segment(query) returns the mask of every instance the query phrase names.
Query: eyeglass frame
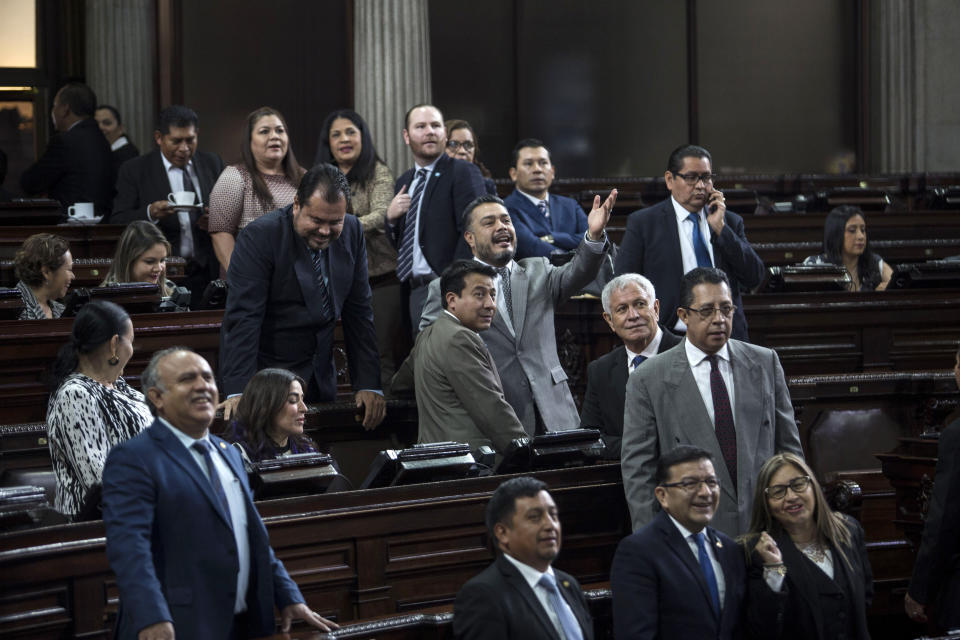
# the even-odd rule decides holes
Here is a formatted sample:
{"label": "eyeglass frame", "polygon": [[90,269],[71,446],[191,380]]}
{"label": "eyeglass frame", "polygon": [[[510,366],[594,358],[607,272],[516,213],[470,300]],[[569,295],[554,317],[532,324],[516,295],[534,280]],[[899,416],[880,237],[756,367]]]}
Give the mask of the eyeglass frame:
{"label": "eyeglass frame", "polygon": [[[702,321],[707,321],[711,320],[719,310],[722,317],[726,319],[731,318],[737,309],[737,305],[730,305],[728,312],[723,311],[724,307],[720,306],[712,307],[702,307],[698,308],[685,306],[680,308],[697,313]],[[710,314],[706,314],[707,310]]]}
{"label": "eyeglass frame", "polygon": [[[764,493],[769,499],[776,500],[780,500],[786,497],[788,489],[792,490],[796,495],[799,495],[807,490],[812,485],[813,479],[808,475],[804,475],[795,477],[785,484],[779,485],[773,485],[765,488]],[[806,485],[799,489],[793,486],[797,481]],[[773,495],[770,489],[775,489],[777,493],[782,489],[783,495]]]}
{"label": "eyeglass frame", "polygon": [[475,142],[467,140],[462,142],[455,140],[449,139],[446,144],[446,147],[454,151],[459,150],[462,146],[467,152],[474,150],[476,146]]}
{"label": "eyeglass frame", "polygon": [[711,173],[706,173],[700,174],[692,172],[690,173],[683,173],[671,171],[675,176],[680,178],[689,186],[695,186],[697,183],[702,181],[705,186],[712,184],[715,176]]}
{"label": "eyeglass frame", "polygon": [[[700,479],[689,478],[677,482],[663,483],[658,485],[665,488],[679,488],[687,494],[693,494],[699,491],[701,485],[706,485],[711,492],[720,490],[720,480],[714,476]],[[715,486],[711,487],[712,482]]]}

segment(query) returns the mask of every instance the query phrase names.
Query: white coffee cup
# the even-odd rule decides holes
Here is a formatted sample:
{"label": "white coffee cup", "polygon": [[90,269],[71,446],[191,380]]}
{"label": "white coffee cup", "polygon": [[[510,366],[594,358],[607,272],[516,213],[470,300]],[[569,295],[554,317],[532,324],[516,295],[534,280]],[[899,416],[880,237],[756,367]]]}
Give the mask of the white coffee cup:
{"label": "white coffee cup", "polygon": [[195,201],[195,193],[192,191],[178,191],[168,194],[168,201],[174,205],[193,205]]}
{"label": "white coffee cup", "polygon": [[90,202],[80,202],[68,207],[68,217],[77,220],[91,220],[95,218],[94,208],[94,204]]}

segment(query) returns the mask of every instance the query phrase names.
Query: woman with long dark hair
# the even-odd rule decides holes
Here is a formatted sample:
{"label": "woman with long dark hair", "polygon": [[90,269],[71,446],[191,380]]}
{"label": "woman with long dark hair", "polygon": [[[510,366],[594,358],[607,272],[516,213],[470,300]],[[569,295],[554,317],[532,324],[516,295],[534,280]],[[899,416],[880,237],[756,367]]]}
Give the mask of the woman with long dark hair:
{"label": "woman with long dark hair", "polygon": [[153,418],[142,394],[129,386],[122,377],[123,370],[133,353],[134,330],[129,316],[119,305],[104,301],[93,301],[84,305],[75,318],[69,343],[62,347],[52,367],[52,387],[54,391],[49,402],[47,414],[48,443],[57,483],[55,508],[72,519],[80,511],[91,488],[99,484],[104,464],[112,447],[134,436],[151,424]]}
{"label": "woman with long dark hair", "polygon": [[248,114],[241,140],[241,163],[228,166],[220,175],[210,195],[210,214],[208,230],[211,235],[217,258],[225,272],[228,268],[237,233],[248,224],[264,214],[292,203],[301,178],[305,171],[298,163],[289,142],[287,125],[281,113],[270,107],[262,107]]}
{"label": "woman with long dark hair", "polygon": [[889,283],[893,269],[871,250],[867,237],[865,216],[859,208],[847,205],[834,208],[826,218],[824,228],[823,254],[807,257],[802,264],[832,264],[844,266],[851,279],[849,287],[850,291],[863,291],[884,290]]}
{"label": "woman with long dark hair", "polygon": [[256,373],[247,384],[237,407],[235,417],[224,438],[239,444],[247,460],[253,462],[317,450],[316,444],[304,433],[306,406],[303,399],[304,380],[286,369],[267,368]]}

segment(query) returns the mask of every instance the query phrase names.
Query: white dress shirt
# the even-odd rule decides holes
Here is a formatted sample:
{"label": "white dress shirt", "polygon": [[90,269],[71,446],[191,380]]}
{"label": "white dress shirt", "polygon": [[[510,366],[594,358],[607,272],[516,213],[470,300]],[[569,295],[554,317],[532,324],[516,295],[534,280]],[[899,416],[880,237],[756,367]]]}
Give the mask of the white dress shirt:
{"label": "white dress shirt", "polygon": [[[709,536],[706,536],[706,548],[716,577],[720,607],[723,608],[725,592],[725,581],[722,567],[719,562],[714,547],[710,540]],[[699,553],[696,535],[688,530],[679,523],[672,515],[668,514],[670,519],[680,532],[691,551],[697,564],[699,565]],[[721,544],[718,540],[715,544],[719,545]]]}
{"label": "white dress shirt", "polygon": [[199,439],[195,439],[172,425],[163,418],[159,418],[160,422],[170,429],[196,461],[204,476],[209,482],[209,475],[204,455],[192,447],[199,440],[205,440],[210,446],[212,459],[228,502],[237,552],[239,570],[237,575],[236,594],[234,613],[241,613],[247,609],[246,597],[250,574],[250,555],[247,522],[246,502],[240,481],[230,468],[220,452],[216,451],[219,447],[209,439],[209,434]]}
{"label": "white dress shirt", "polygon": [[[688,340],[684,340],[684,345],[687,358],[711,422],[715,425],[715,416],[710,379],[711,367],[707,354],[695,346]],[[717,353],[718,366],[729,396],[731,408],[735,408],[735,391],[728,345],[724,345]],[[734,423],[735,427],[735,410],[734,413]]]}
{"label": "white dress shirt", "polygon": [[[201,192],[195,167],[192,158],[184,169],[175,166],[161,153],[161,157],[172,192],[183,191],[193,191],[195,195],[194,204],[202,204]],[[193,258],[195,245],[192,229],[190,211],[178,211],[177,215],[180,228],[180,240],[179,255],[185,258]],[[153,203],[148,203],[147,210],[149,221],[156,223],[156,219],[150,216],[149,207]],[[184,172],[189,175],[190,185],[184,186]]]}
{"label": "white dress shirt", "polygon": [[412,194],[419,182],[416,178],[416,171],[422,169],[426,169],[426,174],[424,178],[424,183],[423,192],[418,203],[418,209],[416,213],[414,233],[414,240],[412,250],[412,277],[419,277],[432,275],[433,271],[423,253],[419,243],[421,220],[420,214],[424,202],[429,181],[434,175],[434,170],[439,157],[430,164],[425,166],[415,165],[414,179],[411,183],[406,193]]}
{"label": "white dress shirt", "polygon": [[[550,594],[539,582],[542,576],[546,574],[552,575],[556,583],[556,577],[551,566],[546,572],[542,572],[512,557],[507,553],[503,553],[504,557],[516,567],[532,590],[555,628],[560,638],[566,637],[559,619],[550,601]],[[578,619],[561,594],[560,599],[561,605],[567,609],[572,619]],[[558,590],[562,590],[562,586],[557,584]]]}
{"label": "white dress shirt", "polygon": [[[677,219],[679,245],[681,251],[683,274],[687,273],[698,266],[692,238],[692,222],[687,219],[691,212],[686,209],[671,196],[671,200]],[[697,213],[699,220],[699,229],[709,254],[712,266],[716,264],[709,225],[706,219],[706,208]],[[686,333],[686,325],[678,318],[675,329],[681,332]]]}
{"label": "white dress shirt", "polygon": [[657,331],[653,339],[644,349],[641,353],[635,353],[625,346],[625,348],[627,355],[627,362],[628,374],[633,372],[636,368],[633,364],[633,361],[636,356],[641,355],[648,359],[654,357],[658,354],[659,347],[663,336],[663,333],[659,326],[657,326]]}

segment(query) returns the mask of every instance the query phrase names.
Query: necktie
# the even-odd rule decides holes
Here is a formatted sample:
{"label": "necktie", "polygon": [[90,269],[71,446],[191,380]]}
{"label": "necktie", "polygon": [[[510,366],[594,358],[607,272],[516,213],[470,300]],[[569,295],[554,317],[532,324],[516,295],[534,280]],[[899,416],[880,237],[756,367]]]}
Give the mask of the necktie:
{"label": "necktie", "polygon": [[566,640],[582,640],[583,636],[580,626],[569,607],[564,605],[557,586],[552,575],[544,574],[537,583],[548,592],[550,602],[558,618]]}
{"label": "necktie", "polygon": [[690,213],[686,220],[692,221],[692,239],[698,267],[713,267],[710,257],[710,255],[699,228],[699,216],[695,213]]}
{"label": "necktie", "polygon": [[549,210],[546,201],[542,200],[537,202],[537,207],[539,211],[544,218],[549,220],[550,216]]}
{"label": "necktie", "polygon": [[325,280],[322,267],[323,255],[323,250],[317,250],[313,255],[313,264],[315,271],[318,285],[321,311],[323,318],[330,319],[332,314],[329,292]]}
{"label": "necktie", "polygon": [[[180,255],[188,259],[194,255],[194,241],[192,233],[192,226],[191,215],[189,211],[177,211],[178,220],[181,228]],[[195,191],[194,187],[187,168],[186,167],[179,169],[182,173],[182,185],[181,190],[186,191]]]}
{"label": "necktie", "polygon": [[406,281],[412,275],[413,265],[413,248],[416,241],[416,225],[419,203],[425,186],[427,173],[425,169],[419,169],[414,178],[416,185],[411,195],[410,206],[405,215],[403,236],[398,256],[397,276],[400,281]]}
{"label": "necktie", "polygon": [[502,293],[504,300],[507,313],[512,323],[514,319],[512,303],[512,293],[510,275],[510,270],[506,267],[498,267],[497,271],[500,277]]}
{"label": "necktie", "polygon": [[714,608],[718,615],[720,614],[719,591],[715,573],[706,546],[706,537],[703,531],[695,535],[698,549],[698,559],[709,589]]}
{"label": "necktie", "polygon": [[717,355],[708,356],[711,365],[710,380],[714,410],[715,430],[717,439],[728,470],[732,479],[734,492],[736,492],[737,484],[737,447],[733,416],[728,392],[718,365]]}
{"label": "necktie", "polygon": [[218,473],[212,459],[211,444],[204,440],[198,440],[191,446],[203,454],[210,481],[215,494],[220,502],[227,520],[232,525],[231,515],[229,505]]}
{"label": "necktie", "polygon": [[647,357],[642,355],[637,355],[631,360],[632,369],[636,369],[639,365],[647,359]]}

